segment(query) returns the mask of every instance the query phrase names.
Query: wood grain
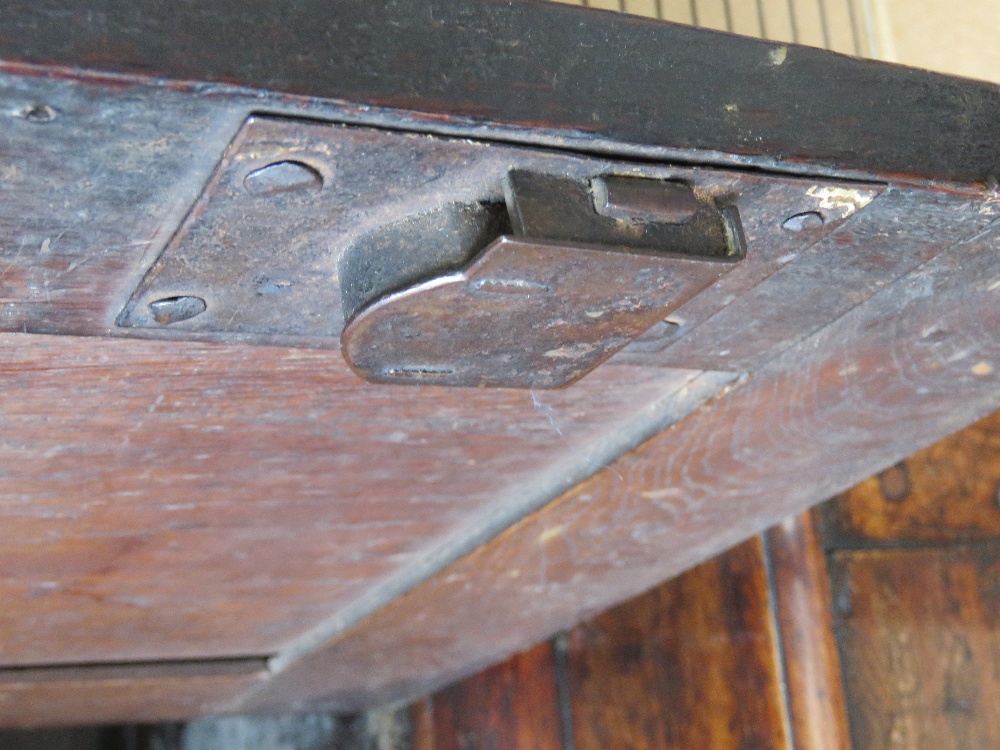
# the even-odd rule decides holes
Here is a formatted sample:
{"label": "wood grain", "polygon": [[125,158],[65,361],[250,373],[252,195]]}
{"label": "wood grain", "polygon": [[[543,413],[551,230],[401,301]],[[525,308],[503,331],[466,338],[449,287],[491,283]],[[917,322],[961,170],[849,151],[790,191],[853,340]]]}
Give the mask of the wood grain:
{"label": "wood grain", "polygon": [[411,711],[413,726],[413,750],[520,750],[525,747],[534,750],[563,750],[558,698],[554,677],[555,665],[551,643],[543,643],[502,663],[441,691],[415,705]]}
{"label": "wood grain", "polygon": [[860,483],[823,507],[825,545],[832,548],[950,543],[994,540],[1000,537],[1000,413],[996,413]]}
{"label": "wood grain", "polygon": [[267,670],[263,660],[230,661],[92,666],[77,668],[11,669],[0,670],[0,727],[22,727],[154,722],[191,717],[218,711],[235,696],[248,690],[252,684],[267,677]]}
{"label": "wood grain", "polygon": [[652,417],[690,377],[652,369],[629,389],[611,388],[622,368],[612,368],[574,388],[535,398],[522,391],[473,390],[457,396],[447,389],[402,390],[361,385],[338,354],[270,348],[32,336],[0,335],[0,428],[0,571],[1,614],[0,664],[22,665],[269,655],[395,575],[414,576],[451,537],[466,539],[505,502],[521,503],[546,486],[546,471],[561,483],[571,479],[575,463],[587,474],[603,459],[591,452],[623,414],[639,407]]}
{"label": "wood grain", "polygon": [[838,651],[833,631],[830,590],[825,555],[815,528],[813,512],[786,519],[765,534],[773,579],[772,587],[775,611],[780,637],[784,676],[787,686],[788,713],[796,750],[851,750],[849,730]]}
{"label": "wood grain", "polygon": [[784,708],[776,635],[772,627],[766,561],[759,536],[574,630],[570,638],[568,668],[576,749],[629,748],[636,750],[687,750],[692,747],[718,750],[791,750],[792,745],[785,733]]}
{"label": "wood grain", "polygon": [[1000,563],[994,550],[937,549],[836,552],[831,558],[837,632],[843,661],[854,750],[897,748],[904,750],[963,750],[998,747],[1000,740]]}
{"label": "wood grain", "polygon": [[398,599],[321,652],[287,670],[247,705],[265,706],[280,696],[339,702],[345,707],[418,693],[458,677],[472,665],[495,661],[643,590],[796,511],[829,496],[1000,407],[997,367],[1000,362],[1000,293],[996,230],[990,230],[945,252],[758,370],[750,381],[617,462],[426,583]]}

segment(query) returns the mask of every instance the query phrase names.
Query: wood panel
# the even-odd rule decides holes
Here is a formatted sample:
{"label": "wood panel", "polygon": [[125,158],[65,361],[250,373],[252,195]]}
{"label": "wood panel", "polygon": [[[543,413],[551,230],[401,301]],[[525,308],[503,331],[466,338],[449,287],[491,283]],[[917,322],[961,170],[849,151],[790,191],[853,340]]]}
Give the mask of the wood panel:
{"label": "wood panel", "polygon": [[814,512],[810,512],[786,519],[766,533],[767,551],[773,577],[773,605],[778,624],[784,676],[787,686],[788,713],[796,750],[851,750],[848,722],[837,644],[834,637],[830,590],[826,560],[814,522]]}
{"label": "wood panel", "polygon": [[687,750],[692,747],[718,750],[792,750],[786,732],[777,638],[772,626],[766,562],[759,536],[574,630],[569,640],[568,669],[576,749],[629,748],[636,750]]}
{"label": "wood panel", "polygon": [[222,710],[228,702],[268,675],[263,660],[221,661],[211,662],[88,666],[79,668],[9,669],[0,670],[0,727],[21,727],[151,722],[191,717]]}
{"label": "wood panel", "polygon": [[1000,406],[998,382],[1000,307],[1000,260],[995,229],[955,246],[756,372],[751,381],[667,431],[371,617],[326,649],[281,675],[249,705],[262,705],[291,694],[336,701],[348,706],[421,692],[460,676],[470,663],[496,660],[657,583],[795,511],[831,495]]}
{"label": "wood panel", "polygon": [[534,750],[563,750],[559,694],[555,680],[555,662],[552,643],[546,642],[416,703],[411,710],[411,722],[414,728],[412,750],[520,750],[525,747]]}
{"label": "wood panel", "polygon": [[458,398],[448,389],[424,389],[419,399],[402,398],[399,390],[361,386],[338,354],[269,348],[6,335],[1,336],[0,465],[0,588],[5,604],[0,616],[0,664],[14,665],[268,655],[396,574],[417,575],[452,534],[465,540],[486,513],[496,519],[503,497],[517,504],[543,491],[552,470],[558,482],[572,481],[575,463],[586,475],[606,460],[591,451],[608,438],[611,424],[636,406],[654,417],[691,378],[653,369],[630,389],[613,388],[615,367],[586,380],[587,385],[536,397],[524,391],[472,390]]}
{"label": "wood panel", "polygon": [[994,549],[934,549],[836,552],[832,557],[833,596],[836,603],[836,622],[845,674],[854,750],[882,750],[889,747],[904,750],[963,750],[995,748],[1000,744],[1000,559]]}
{"label": "wood panel", "polygon": [[945,544],[991,540],[1000,536],[1000,413],[996,413],[863,481],[823,507],[825,545],[833,548],[940,543]]}

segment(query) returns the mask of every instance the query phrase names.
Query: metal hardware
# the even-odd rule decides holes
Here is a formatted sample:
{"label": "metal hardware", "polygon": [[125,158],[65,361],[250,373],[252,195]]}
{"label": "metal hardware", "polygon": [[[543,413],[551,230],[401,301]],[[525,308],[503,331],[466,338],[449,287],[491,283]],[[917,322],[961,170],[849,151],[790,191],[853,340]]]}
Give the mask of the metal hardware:
{"label": "metal hardware", "polygon": [[595,210],[598,214],[626,221],[653,222],[672,224],[680,224],[691,220],[697,212],[698,204],[693,191],[688,185],[676,182],[646,179],[625,178],[618,176],[596,178],[592,183]]}
{"label": "metal hardware", "polygon": [[[342,352],[355,371],[367,380],[379,383],[433,383],[442,385],[544,388],[562,387],[578,379],[720,277],[744,252],[738,214],[733,207],[718,208],[711,200],[698,200],[689,186],[678,183],[637,178],[598,178],[588,183],[557,176],[514,171],[504,185],[513,236],[499,237],[465,270],[443,274],[381,298],[361,310],[348,323],[341,338]],[[629,216],[667,215],[667,222],[627,222],[601,215],[594,209],[590,184],[611,182],[616,211]]]}
{"label": "metal hardware", "polygon": [[168,325],[190,319],[204,312],[208,306],[202,298],[191,296],[174,296],[150,302],[148,308],[154,319],[159,325]]}
{"label": "metal hardware", "polygon": [[798,232],[815,229],[823,226],[824,220],[822,213],[813,211],[796,214],[790,217],[782,223],[782,227],[793,232]]}
{"label": "metal hardware", "polygon": [[[340,349],[357,372],[373,382],[544,388],[569,384],[624,348],[614,361],[653,367],[727,305],[732,295],[792,260],[874,199],[881,187],[836,180],[812,180],[755,172],[625,161],[554,150],[255,115],[244,124],[199,200],[117,317],[119,334]],[[826,223],[805,232],[782,229],[785,218],[821,211]],[[682,327],[662,322],[676,311]]]}

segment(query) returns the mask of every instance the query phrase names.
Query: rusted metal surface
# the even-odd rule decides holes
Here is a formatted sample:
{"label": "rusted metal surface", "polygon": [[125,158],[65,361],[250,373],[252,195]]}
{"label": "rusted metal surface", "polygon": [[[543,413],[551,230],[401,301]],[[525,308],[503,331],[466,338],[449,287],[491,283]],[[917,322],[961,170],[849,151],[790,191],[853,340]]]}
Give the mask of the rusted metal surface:
{"label": "rusted metal surface", "polygon": [[[505,179],[506,216],[497,225],[511,225],[512,235],[496,239],[467,267],[388,295],[361,309],[349,322],[341,336],[342,351],[354,370],[367,380],[378,383],[431,383],[442,385],[545,388],[562,387],[580,378],[712,283],[745,257],[745,242],[735,206],[717,207],[711,199],[698,200],[690,187],[680,182],[617,176],[597,176],[588,181],[513,170]],[[387,257],[386,248],[378,247],[376,258]],[[406,233],[406,221],[396,231]]]}

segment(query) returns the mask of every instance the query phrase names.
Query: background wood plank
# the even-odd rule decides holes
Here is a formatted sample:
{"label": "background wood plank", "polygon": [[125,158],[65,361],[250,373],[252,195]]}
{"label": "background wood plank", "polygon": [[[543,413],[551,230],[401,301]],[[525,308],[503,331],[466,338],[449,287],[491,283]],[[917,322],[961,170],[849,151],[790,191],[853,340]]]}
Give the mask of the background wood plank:
{"label": "background wood plank", "polygon": [[417,729],[413,750],[471,750],[480,748],[492,750],[563,750],[559,697],[555,681],[555,662],[552,644],[543,643],[502,663],[437,693],[426,701],[416,704],[414,723]]}
{"label": "background wood plank", "polygon": [[791,750],[790,739],[785,735],[784,708],[776,639],[772,626],[766,567],[761,539],[755,538],[630,602],[614,609],[575,629],[569,638],[568,669],[576,749],[629,748],[636,750],[688,750],[695,747],[719,750]]}
{"label": "background wood plank", "polygon": [[842,655],[855,750],[882,750],[889,747],[905,750],[962,750],[997,747],[1000,741],[1000,558],[994,550],[948,549],[849,551],[834,553],[832,569],[837,631]]}
{"label": "background wood plank", "polygon": [[839,548],[986,541],[1000,539],[1000,416],[998,412],[853,487],[822,509],[825,543],[830,548]]}

